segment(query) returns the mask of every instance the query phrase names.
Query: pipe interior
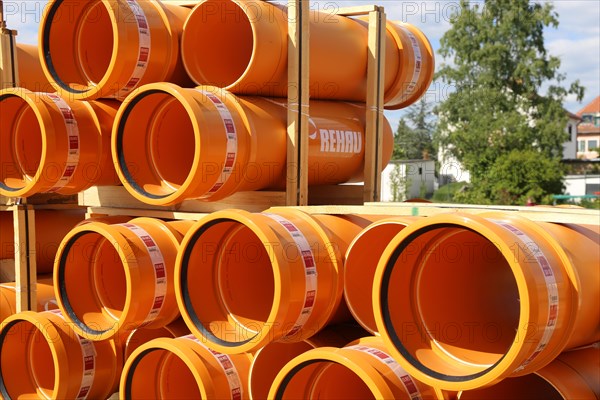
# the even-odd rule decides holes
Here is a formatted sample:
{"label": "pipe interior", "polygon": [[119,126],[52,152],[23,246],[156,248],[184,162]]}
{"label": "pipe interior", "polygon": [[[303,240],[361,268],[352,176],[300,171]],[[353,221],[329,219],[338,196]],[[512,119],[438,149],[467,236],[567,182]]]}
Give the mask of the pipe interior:
{"label": "pipe interior", "polygon": [[54,78],[75,89],[81,89],[99,83],[110,69],[110,63],[115,45],[113,29],[113,25],[106,5],[102,1],[88,2],[70,2],[66,1],[59,4],[55,17],[50,21],[48,48],[54,71]]}
{"label": "pipe interior", "polygon": [[20,189],[33,179],[41,163],[43,143],[40,124],[33,110],[26,101],[19,97],[13,96],[8,96],[0,100],[3,116],[0,120],[0,145],[1,177],[2,182],[7,188]]}
{"label": "pipe interior", "polygon": [[151,352],[144,354],[134,370],[129,370],[128,373],[131,378],[131,398],[138,399],[145,399],[158,398],[167,400],[184,399],[202,399],[201,392],[199,386],[200,382],[197,382],[190,368],[178,357],[174,354],[164,349],[154,349]]}
{"label": "pipe interior", "polygon": [[32,322],[22,320],[16,322],[9,328],[0,344],[0,368],[3,381],[2,384],[9,393],[19,394],[20,398],[51,398],[54,390],[55,368],[53,357],[48,343],[42,332]]}
{"label": "pipe interior", "polygon": [[31,337],[30,348],[28,353],[29,357],[31,376],[32,380],[40,395],[48,399],[51,399],[53,394],[55,380],[54,361],[51,350],[46,339],[41,331],[37,330]]}
{"label": "pipe interior", "polygon": [[283,399],[299,399],[303,398],[318,399],[331,399],[360,400],[375,399],[374,395],[365,382],[349,368],[341,364],[323,360],[305,366],[292,376],[284,390],[281,394]]}
{"label": "pipe interior", "polygon": [[122,156],[125,161],[125,166],[130,175],[130,181],[136,185],[143,191],[154,196],[164,196],[172,194],[184,184],[191,172],[194,159],[196,142],[192,122],[185,108],[177,99],[166,93],[161,92],[151,94],[144,97],[132,108],[124,124],[122,135]]}
{"label": "pipe interior", "polygon": [[204,328],[220,340],[235,342],[246,340],[258,333],[267,321],[273,306],[275,287],[275,279],[270,257],[263,243],[251,229],[239,222],[230,220],[222,220],[203,231],[191,250],[186,278],[188,282],[193,282],[193,289],[187,292],[194,312]]}
{"label": "pipe interior", "polygon": [[[198,83],[226,87],[236,82],[244,73],[249,66],[252,58],[254,42],[252,25],[250,20],[251,16],[247,15],[245,11],[252,12],[231,1],[225,2],[218,0],[208,0],[196,8],[191,19],[187,22],[187,27],[193,27],[193,38],[187,37],[186,40],[192,40],[195,51],[185,54],[186,64],[189,70],[195,70],[199,73],[196,79],[205,81]],[[250,2],[244,7],[253,7]],[[269,18],[264,15],[255,18]]]}
{"label": "pipe interior", "polygon": [[376,269],[383,252],[389,243],[406,225],[396,223],[386,223],[371,228],[362,232],[360,237],[353,244],[349,251],[344,267],[344,291],[348,306],[357,321],[372,333],[377,331],[373,310],[372,291]]}
{"label": "pipe interior", "polygon": [[[390,276],[387,302],[392,329],[408,353],[423,366],[441,374],[462,375],[448,365],[462,362],[464,375],[481,372],[500,360],[512,345],[518,325],[520,313],[520,303],[517,284],[508,262],[494,244],[482,235],[458,226],[437,227],[421,232],[410,242],[405,241],[406,247],[400,252]],[[409,301],[401,301],[397,293],[407,293]]]}
{"label": "pipe interior", "polygon": [[77,39],[77,55],[79,59],[82,72],[88,82],[96,83],[100,82],[105,75],[109,68],[114,46],[112,27],[111,20],[105,5],[101,2],[96,2],[88,7],[80,23]]}
{"label": "pipe interior", "polygon": [[113,244],[101,235],[94,232],[88,232],[73,241],[64,265],[64,283],[69,303],[77,319],[77,325],[82,325],[97,331],[106,331],[113,328],[120,318],[125,306],[127,291],[125,268],[119,255]]}
{"label": "pipe interior", "polygon": [[550,383],[541,377],[535,374],[532,374],[515,378],[508,378],[493,386],[483,389],[462,392],[459,396],[460,400],[503,400],[507,399],[518,400],[536,400],[540,399],[551,400],[563,400],[565,399],[555,387]]}
{"label": "pipe interior", "polygon": [[[14,226],[13,211],[0,211],[0,259],[14,259],[18,248],[15,244],[14,239]],[[11,266],[0,266],[0,270],[11,268],[14,268]],[[3,312],[0,309],[0,314]]]}

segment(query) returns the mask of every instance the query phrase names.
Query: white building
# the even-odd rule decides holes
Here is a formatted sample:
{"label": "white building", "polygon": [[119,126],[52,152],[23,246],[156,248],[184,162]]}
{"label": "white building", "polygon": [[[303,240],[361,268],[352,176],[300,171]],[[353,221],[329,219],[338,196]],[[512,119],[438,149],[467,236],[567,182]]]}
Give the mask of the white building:
{"label": "white building", "polygon": [[600,175],[567,175],[565,178],[565,194],[575,196],[591,195],[595,195],[600,192]]}
{"label": "white building", "polygon": [[[453,182],[463,182],[470,183],[470,174],[454,156],[450,152],[450,147],[440,148],[438,154],[438,159],[440,162],[440,186]],[[563,144],[563,160],[576,160],[578,155],[577,150],[578,124],[582,121],[579,116],[566,111],[569,118],[564,130],[569,136],[569,140]]]}
{"label": "white building", "polygon": [[411,199],[430,197],[436,189],[435,161],[431,160],[406,160],[400,161],[394,160],[383,170],[381,187],[382,185],[381,202],[405,201]]}

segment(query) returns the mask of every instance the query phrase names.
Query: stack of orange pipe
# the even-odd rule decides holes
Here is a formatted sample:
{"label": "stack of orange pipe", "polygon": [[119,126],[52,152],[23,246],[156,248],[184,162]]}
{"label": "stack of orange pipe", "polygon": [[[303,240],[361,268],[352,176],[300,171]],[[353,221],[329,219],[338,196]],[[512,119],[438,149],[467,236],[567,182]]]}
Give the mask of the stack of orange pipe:
{"label": "stack of orange pipe", "polygon": [[[113,157],[121,183],[137,198],[150,204],[168,205],[195,198],[216,202],[236,192],[283,188],[285,184],[287,103],[278,97],[287,96],[287,8],[267,2],[250,0],[204,0],[191,9],[156,0],[76,1],[50,0],[40,26],[37,59],[31,46],[20,45],[18,51],[23,88],[0,92],[5,124],[0,125],[4,164],[0,178],[0,194],[20,198],[43,192],[76,193],[94,185],[117,185],[107,146],[113,125]],[[311,97],[333,101],[311,103],[311,108],[310,185],[337,184],[361,179],[364,150],[368,22],[363,18],[348,18],[314,11],[311,16]],[[384,66],[386,108],[404,108],[420,98],[431,83],[434,69],[433,51],[426,37],[411,24],[388,22]],[[384,125],[384,164],[388,163],[392,150],[391,129]],[[203,87],[194,92],[189,76],[199,85],[216,85],[229,90],[218,94]],[[118,105],[105,99],[125,100],[115,121],[114,108]],[[230,94],[259,95],[270,98],[236,98]],[[138,144],[145,144],[149,151],[139,152]],[[338,100],[359,102],[352,106]],[[166,138],[165,130],[178,136]],[[168,86],[165,82],[184,86]]]}
{"label": "stack of orange pipe", "polygon": [[[600,242],[598,227],[533,222],[514,215],[490,212],[479,216],[451,214],[419,219],[359,216],[309,215],[297,210],[276,208],[259,215],[236,210],[216,212],[195,223],[169,223],[143,218],[120,224],[98,221],[79,225],[67,235],[58,254],[55,274],[58,302],[75,337],[99,343],[110,343],[126,363],[120,379],[120,395],[124,398],[187,396],[246,398],[344,397],[379,398],[491,398],[504,394],[546,393],[553,398],[589,397],[598,392],[597,375],[598,345],[567,353],[563,351],[597,341],[597,305],[592,300],[598,292],[598,272],[591,257],[581,251]],[[526,342],[504,337],[505,324],[534,316],[556,320],[552,334],[525,331]],[[476,324],[468,336],[458,333],[451,342],[450,329],[442,319],[456,317],[467,311]],[[436,313],[427,297],[452,282],[465,285],[451,296],[444,296],[442,312]],[[342,296],[344,286],[351,311],[370,332],[369,320],[374,318],[380,338],[369,338],[367,333],[352,324]],[[159,291],[157,263],[165,266],[164,308],[153,313]],[[423,320],[404,321],[412,315],[401,307],[414,295]],[[372,304],[357,287],[361,276],[367,286],[374,282]],[[47,383],[37,389],[8,385],[18,393],[51,389]],[[576,306],[580,312],[565,322],[560,312]],[[458,375],[467,368],[484,368],[476,377]],[[88,276],[91,286],[74,285],[77,274]],[[12,321],[28,318],[18,315],[7,318],[2,329],[13,329]],[[468,306],[462,299],[479,292],[478,301]],[[3,363],[16,362],[17,353],[6,352]],[[522,307],[513,312],[510,297],[515,295]],[[458,384],[447,378],[451,368],[461,380]],[[424,345],[437,346],[443,351],[426,353]],[[485,341],[493,326],[499,338]],[[166,326],[180,311],[184,319]],[[500,360],[488,367],[483,362],[500,356]],[[435,368],[444,373],[445,380],[431,373]],[[148,382],[148,371],[162,371]],[[429,369],[415,367],[414,358]],[[128,296],[136,297],[137,302],[123,300]],[[344,328],[332,323],[347,321]],[[438,282],[438,290],[427,289]],[[127,292],[140,287],[136,295]],[[417,270],[420,278],[410,278]]]}
{"label": "stack of orange pipe", "polygon": [[[147,218],[88,221],[71,229],[82,218],[38,212],[38,270],[54,273],[54,289],[43,279],[38,284],[39,311],[52,309],[54,293],[59,310],[15,314],[11,284],[1,286],[0,393],[4,398],[105,398],[119,389],[121,398],[430,398],[434,399],[511,398],[591,399],[600,397],[598,343],[600,339],[600,257],[589,250],[600,244],[598,227],[533,222],[514,215],[490,213],[477,216],[452,214],[420,219],[392,217],[312,215],[280,207],[258,215],[236,210],[220,211],[197,222],[166,222]],[[41,22],[39,52],[24,44],[17,47],[22,88],[1,90],[0,155],[0,195],[21,198],[44,192],[73,194],[93,186],[123,184],[133,196],[150,205],[173,205],[192,198],[215,202],[240,192],[283,188],[286,180],[287,8],[270,2],[246,0],[204,0],[187,9],[154,0],[75,1],[51,0]],[[363,170],[368,28],[365,17],[351,18],[311,11],[309,185],[360,181]],[[387,22],[383,84],[385,108],[396,109],[411,105],[427,90],[435,70],[432,48],[423,33],[410,24]],[[383,163],[392,155],[392,129],[383,123]],[[2,240],[14,237],[8,213],[0,213]],[[2,242],[1,258],[13,257],[17,250]]]}

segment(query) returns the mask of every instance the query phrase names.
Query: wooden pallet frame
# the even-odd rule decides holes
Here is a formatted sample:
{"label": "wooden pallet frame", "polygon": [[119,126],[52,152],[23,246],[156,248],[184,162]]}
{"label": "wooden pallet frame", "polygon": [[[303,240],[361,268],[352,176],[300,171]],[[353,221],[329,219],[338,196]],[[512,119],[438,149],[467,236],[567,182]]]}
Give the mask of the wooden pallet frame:
{"label": "wooden pallet frame", "polygon": [[[398,216],[414,216],[427,217],[442,214],[454,213],[479,214],[490,212],[500,212],[517,215],[533,221],[565,224],[600,225],[600,216],[597,210],[574,208],[568,208],[537,206],[538,207],[452,204],[430,203],[367,203],[363,205],[346,205],[308,206],[290,207],[314,215],[377,215],[393,217]],[[119,216],[124,215],[134,217],[147,217],[170,220],[188,220],[197,221],[209,214],[208,213],[169,209],[151,209],[105,207],[101,205],[87,207],[87,217]],[[283,208],[283,206],[274,206],[269,208],[253,210],[253,212],[259,212]]]}
{"label": "wooden pallet frame", "polygon": [[[2,270],[14,270],[14,276],[16,295],[16,311],[19,312],[33,309],[36,302],[36,286],[37,278],[36,274],[35,241],[35,214],[32,206],[26,205],[14,205],[10,206],[0,206],[0,212],[11,212],[13,216],[15,252],[15,258],[7,260],[0,260]],[[9,275],[2,280],[12,280]],[[33,244],[33,249],[29,247]]]}
{"label": "wooden pallet frame", "polygon": [[[3,273],[1,281],[6,282],[14,281],[17,294],[16,308],[18,312],[28,310],[35,310],[37,306],[37,289],[36,236],[35,222],[36,211],[45,210],[59,211],[64,210],[83,209],[75,203],[76,197],[70,196],[42,195],[27,199],[36,204],[29,203],[6,205],[0,205],[0,212],[11,212],[13,219],[15,254],[15,258],[0,260]],[[56,203],[62,200],[62,204]]]}

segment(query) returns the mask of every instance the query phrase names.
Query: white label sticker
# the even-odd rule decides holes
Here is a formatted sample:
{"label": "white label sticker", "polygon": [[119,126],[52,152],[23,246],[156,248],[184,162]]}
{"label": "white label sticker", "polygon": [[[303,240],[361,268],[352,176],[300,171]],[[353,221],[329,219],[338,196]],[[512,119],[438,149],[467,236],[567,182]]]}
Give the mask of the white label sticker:
{"label": "white label sticker", "polygon": [[358,351],[368,354],[387,366],[398,378],[404,387],[411,400],[421,400],[421,395],[416,383],[410,375],[388,354],[383,351],[378,349],[360,345],[356,345],[343,348]]}
{"label": "white label sticker", "polygon": [[546,284],[548,296],[548,309],[547,320],[541,340],[536,349],[514,372],[519,372],[526,368],[548,345],[555,330],[558,317],[559,307],[559,297],[556,279],[550,263],[535,241],[518,228],[504,221],[492,220],[491,221],[509,231],[519,238],[525,247],[525,249],[533,258],[542,271]]}
{"label": "white label sticker", "polygon": [[55,94],[49,93],[41,94],[53,101],[60,111],[64,121],[68,138],[68,154],[66,162],[60,178],[48,192],[55,192],[66,186],[71,180],[79,163],[80,157],[80,139],[78,125],[72,110],[64,99]]}
{"label": "white label sticker", "polygon": [[125,86],[118,91],[113,97],[122,100],[134,90],[138,86],[146,71],[151,51],[151,38],[150,31],[147,19],[143,10],[136,0],[126,0],[132,12],[137,24],[139,41],[137,63],[132,75]]}
{"label": "white label sticker", "polygon": [[144,322],[141,326],[142,327],[146,326],[156,319],[162,309],[167,291],[167,273],[164,258],[156,242],[147,231],[136,225],[128,223],[120,225],[128,229],[136,235],[143,243],[146,248],[152,262],[155,281],[155,288],[153,304]]}
{"label": "white label sticker", "polygon": [[406,34],[409,38],[413,51],[414,62],[413,73],[411,80],[406,88],[404,92],[404,96],[412,95],[419,81],[420,76],[422,69],[422,55],[420,46],[418,41],[414,34],[408,29],[404,27],[400,26],[400,27]]}
{"label": "white label sticker", "polygon": [[273,214],[263,214],[274,220],[284,227],[291,235],[298,249],[300,255],[302,259],[305,271],[305,295],[302,310],[292,329],[288,332],[284,338],[288,338],[293,336],[301,330],[307,322],[311,315],[316,301],[318,284],[316,262],[312,250],[308,241],[304,235],[293,223],[281,216]]}
{"label": "white label sticker", "polygon": [[241,400],[243,396],[243,388],[240,377],[236,368],[231,359],[228,355],[215,351],[206,346],[202,342],[192,335],[189,335],[182,338],[191,340],[197,343],[208,351],[215,359],[219,363],[228,382],[232,400]]}
{"label": "white label sticker", "polygon": [[214,104],[218,111],[222,120],[226,135],[227,140],[226,151],[221,174],[214,186],[209,190],[207,194],[201,197],[202,200],[208,198],[219,190],[227,181],[232,174],[237,159],[238,145],[238,141],[237,130],[231,113],[225,104],[218,96],[203,90],[197,90],[205,96]]}
{"label": "white label sticker", "polygon": [[[96,362],[96,356],[97,356],[93,342],[78,335],[77,336],[82,352],[83,362],[83,373],[78,394],[75,400],[82,400],[86,399],[94,382]],[[46,311],[58,315],[64,320],[65,319],[60,309],[56,309],[53,310]]]}

